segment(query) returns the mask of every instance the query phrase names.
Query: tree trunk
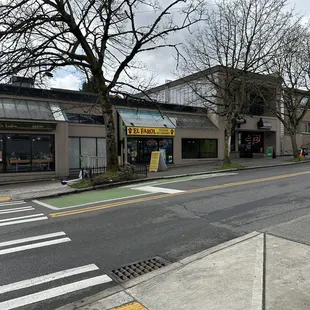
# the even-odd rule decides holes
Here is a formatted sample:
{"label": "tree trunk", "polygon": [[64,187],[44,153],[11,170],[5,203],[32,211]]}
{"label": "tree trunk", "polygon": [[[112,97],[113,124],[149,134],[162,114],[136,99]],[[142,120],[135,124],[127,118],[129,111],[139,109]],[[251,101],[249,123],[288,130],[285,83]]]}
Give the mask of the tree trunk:
{"label": "tree trunk", "polygon": [[117,171],[119,167],[117,152],[117,144],[115,134],[116,133],[113,115],[113,108],[111,104],[106,102],[105,106],[103,110],[104,113],[106,117],[105,116],[106,136],[106,141],[107,163],[107,170],[112,171]]}
{"label": "tree trunk", "polygon": [[293,154],[294,158],[300,157],[299,156],[299,150],[297,144],[296,135],[295,131],[294,133],[290,133],[291,142],[292,146]]}
{"label": "tree trunk", "polygon": [[227,129],[225,129],[224,136],[224,155],[223,164],[229,164],[231,163],[230,156],[230,141],[231,137],[230,133],[231,131]]}
{"label": "tree trunk", "polygon": [[103,75],[99,71],[99,74],[93,75],[94,79],[94,86],[98,94],[98,97],[102,112],[105,121],[106,135],[106,154],[107,170],[114,171],[118,170],[119,166],[117,152],[117,146],[115,124],[113,114],[113,107],[110,100],[109,92],[104,82]]}

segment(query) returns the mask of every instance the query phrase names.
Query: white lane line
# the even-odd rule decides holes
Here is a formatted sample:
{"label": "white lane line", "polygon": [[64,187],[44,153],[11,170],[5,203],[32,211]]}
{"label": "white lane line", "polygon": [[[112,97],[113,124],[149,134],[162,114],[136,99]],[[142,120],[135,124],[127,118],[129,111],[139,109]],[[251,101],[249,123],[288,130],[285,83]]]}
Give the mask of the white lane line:
{"label": "white lane line", "polygon": [[64,236],[67,234],[64,232],[55,232],[57,233],[53,233],[41,235],[25,238],[8,241],[0,243],[0,247],[2,247],[19,244],[29,242],[38,240],[42,240],[57,237]]}
{"label": "white lane line", "polygon": [[0,203],[0,207],[5,206],[11,206],[23,204],[26,204],[26,202],[22,201],[13,201],[9,202],[4,202]]}
{"label": "white lane line", "polygon": [[30,287],[53,281],[64,278],[88,272],[89,272],[100,269],[94,264],[91,264],[79,267],[65,270],[58,272],[53,273],[38,277],[25,280],[1,286],[0,287],[0,294],[3,294],[9,292],[27,288]]}
{"label": "white lane line", "polygon": [[11,218],[4,219],[0,220],[0,222],[3,222],[10,221],[23,219],[37,217],[44,216],[44,213],[39,213],[41,214],[35,214],[26,216]]}
{"label": "white lane line", "polygon": [[106,275],[103,275],[79,281],[65,285],[53,288],[43,291],[28,295],[6,301],[0,303],[0,310],[8,310],[24,306],[56,297],[70,293],[83,289],[94,286],[110,282],[113,280]]}
{"label": "white lane line", "polygon": [[160,185],[164,185],[174,183],[188,182],[193,180],[202,179],[217,178],[215,177],[230,176],[236,175],[239,173],[222,173],[204,174],[202,175],[198,173],[199,174],[194,174],[190,176],[176,176],[175,178],[167,179],[162,179],[150,182],[141,183],[136,185],[132,184],[133,185],[127,185],[120,188],[130,188],[135,190],[142,185],[153,185],[155,186]]}
{"label": "white lane line", "polygon": [[136,187],[135,189],[142,191],[145,191],[155,193],[163,193],[172,194],[177,193],[184,192],[183,190],[179,190],[166,188],[157,187],[147,186],[143,186],[141,187]]}
{"label": "white lane line", "polygon": [[0,210],[0,215],[3,214],[15,213],[19,212],[23,212],[27,211],[36,210],[32,207],[24,207],[20,208],[8,209],[1,210],[0,208],[1,212]]}
{"label": "white lane line", "polygon": [[[0,255],[3,255],[11,253],[23,251],[38,248],[53,245],[68,242],[72,241],[71,240],[71,239],[67,237],[65,238],[64,238],[53,240],[35,243],[32,244],[15,247],[2,250],[0,250]],[[1,306],[0,308],[1,310]]]}
{"label": "white lane line", "polygon": [[39,217],[28,219],[13,221],[9,221],[2,223],[0,223],[0,227],[5,226],[17,224],[32,222],[37,221],[44,220],[48,220],[48,217],[44,216],[45,217]]}

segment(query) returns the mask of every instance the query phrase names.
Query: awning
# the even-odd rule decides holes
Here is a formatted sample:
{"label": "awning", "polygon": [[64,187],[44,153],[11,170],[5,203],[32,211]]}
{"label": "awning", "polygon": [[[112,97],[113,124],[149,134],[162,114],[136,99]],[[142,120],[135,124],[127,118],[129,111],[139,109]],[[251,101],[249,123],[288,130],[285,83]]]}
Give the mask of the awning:
{"label": "awning", "polygon": [[168,116],[158,111],[151,111],[135,109],[117,109],[118,112],[126,127],[140,127],[163,128],[175,128],[176,126],[170,119]]}
{"label": "awning", "polygon": [[57,121],[65,121],[66,119],[58,103],[50,103],[46,101],[25,100],[21,99],[5,98],[0,98],[0,118],[5,119],[13,119],[34,120]]}
{"label": "awning", "polygon": [[215,129],[217,128],[209,118],[205,115],[186,114],[168,113],[167,114],[167,115],[171,121],[175,124],[176,127],[189,128],[211,128]]}

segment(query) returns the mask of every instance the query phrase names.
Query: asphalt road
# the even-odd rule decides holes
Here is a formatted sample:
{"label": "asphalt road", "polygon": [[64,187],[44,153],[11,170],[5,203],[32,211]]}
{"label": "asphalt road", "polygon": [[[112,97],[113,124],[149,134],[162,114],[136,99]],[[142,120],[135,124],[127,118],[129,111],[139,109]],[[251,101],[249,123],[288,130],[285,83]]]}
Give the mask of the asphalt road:
{"label": "asphalt road", "polygon": [[[85,285],[86,289],[79,289],[79,282],[91,283],[96,278],[103,279],[113,269],[137,261],[159,256],[173,262],[231,239],[253,231],[267,231],[273,234],[296,241],[310,244],[310,163],[291,166],[238,172],[234,175],[193,180],[160,185],[166,189],[183,191],[176,194],[156,194],[144,197],[138,202],[117,204],[105,209],[95,210],[91,209],[87,212],[55,217],[50,216],[53,211],[30,202],[13,205],[0,205],[0,309],[8,309],[17,303],[41,297],[40,292],[48,290],[45,296],[57,292],[58,287],[73,284],[71,293],[37,303],[22,306],[21,309],[54,309],[59,306],[87,296],[114,285],[114,281],[102,283],[92,287]],[[57,279],[39,284],[37,278],[57,272],[62,275]],[[62,272],[87,265],[86,271],[68,277]],[[25,219],[11,219],[23,216],[31,216],[26,219],[35,219],[31,222],[11,223],[17,221],[24,221]],[[10,209],[32,207],[26,211],[11,213]],[[21,246],[30,246],[23,250],[19,249],[11,253],[10,249]],[[35,249],[32,244],[46,242],[46,246],[39,245]],[[20,289],[15,283],[25,280]],[[43,239],[42,235],[54,234]],[[22,238],[32,238],[22,242]],[[33,237],[38,237],[36,242]],[[12,287],[7,285],[14,283]]]}

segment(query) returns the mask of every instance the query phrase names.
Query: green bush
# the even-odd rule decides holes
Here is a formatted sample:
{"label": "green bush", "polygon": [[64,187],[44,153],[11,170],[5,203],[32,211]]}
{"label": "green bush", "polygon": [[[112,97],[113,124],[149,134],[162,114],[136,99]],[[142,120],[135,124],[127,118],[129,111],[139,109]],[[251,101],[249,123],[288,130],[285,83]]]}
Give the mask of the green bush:
{"label": "green bush", "polygon": [[117,177],[118,176],[120,180],[133,180],[134,178],[134,166],[132,165],[125,165],[124,167],[120,167],[120,169],[117,173]]}
{"label": "green bush", "polygon": [[118,173],[108,171],[106,172],[98,175],[94,177],[93,181],[93,185],[99,185],[106,184],[120,180],[117,174]]}

